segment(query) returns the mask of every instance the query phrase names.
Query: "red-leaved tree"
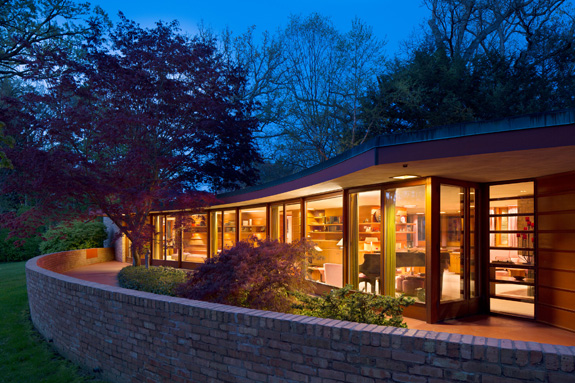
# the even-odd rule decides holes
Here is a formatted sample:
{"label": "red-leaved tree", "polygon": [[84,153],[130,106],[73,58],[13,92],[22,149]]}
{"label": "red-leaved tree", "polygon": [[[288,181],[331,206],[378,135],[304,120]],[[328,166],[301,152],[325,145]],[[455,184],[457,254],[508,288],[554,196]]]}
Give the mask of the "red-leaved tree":
{"label": "red-leaved tree", "polygon": [[[21,230],[23,221],[39,224],[46,215],[77,215],[80,208],[87,214],[106,214],[131,241],[133,254],[141,254],[143,245],[150,237],[149,214],[157,201],[176,203],[184,195],[187,208],[200,207],[210,202],[210,195],[199,190],[231,189],[251,183],[257,176],[254,166],[259,160],[252,137],[258,122],[250,117],[252,105],[242,102],[238,96],[245,84],[244,74],[241,68],[229,66],[220,56],[213,42],[190,37],[180,34],[176,23],[158,23],[154,29],[144,29],[121,15],[121,20],[106,40],[99,32],[93,35],[73,58],[56,49],[48,62],[57,64],[64,75],[44,81],[44,91],[35,90],[17,98],[5,98],[0,101],[0,115],[7,126],[7,134],[15,138],[16,145],[4,148],[14,167],[1,184],[5,191],[23,193],[34,199],[33,207],[23,215],[6,215],[1,219],[5,225]],[[39,61],[33,69],[36,74],[53,69]],[[136,265],[140,257],[133,256]]]}

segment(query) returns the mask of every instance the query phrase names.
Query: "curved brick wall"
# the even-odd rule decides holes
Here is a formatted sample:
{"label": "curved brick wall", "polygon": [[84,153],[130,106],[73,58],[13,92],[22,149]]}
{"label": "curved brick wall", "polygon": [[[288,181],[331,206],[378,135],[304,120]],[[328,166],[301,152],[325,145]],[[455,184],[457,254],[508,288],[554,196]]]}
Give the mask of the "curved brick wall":
{"label": "curved brick wall", "polygon": [[387,327],[260,311],[157,295],[87,282],[55,273],[39,266],[57,267],[53,260],[61,254],[52,254],[31,259],[26,266],[31,315],[34,325],[63,356],[86,368],[100,372],[103,378],[116,382],[304,382],[312,383],[345,382],[513,382],[526,381],[575,382],[575,348]]}

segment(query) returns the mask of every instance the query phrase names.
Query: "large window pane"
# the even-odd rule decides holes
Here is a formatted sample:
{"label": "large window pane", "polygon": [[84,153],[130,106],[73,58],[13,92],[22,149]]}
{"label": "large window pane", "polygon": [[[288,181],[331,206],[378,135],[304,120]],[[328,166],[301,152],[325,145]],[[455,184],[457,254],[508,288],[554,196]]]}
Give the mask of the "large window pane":
{"label": "large window pane", "polygon": [[301,205],[302,204],[298,203],[286,205],[286,243],[290,243],[295,242],[301,239]]}
{"label": "large window pane", "polygon": [[469,210],[470,218],[470,224],[469,226],[470,234],[469,238],[470,242],[469,250],[470,266],[470,298],[474,298],[479,296],[478,285],[478,265],[476,251],[476,214],[476,189],[471,187],[469,196],[470,202],[470,206]]}
{"label": "large window pane", "polygon": [[241,225],[240,240],[243,241],[247,240],[253,237],[260,239],[265,239],[266,235],[266,207],[257,207],[253,208],[244,209],[240,210],[240,221]]}
{"label": "large window pane", "polygon": [[441,298],[441,302],[464,299],[465,265],[464,233],[465,227],[465,195],[466,189],[458,186],[445,185],[441,185],[440,190],[440,243],[441,249],[440,258],[441,266],[440,270],[441,274],[440,284]]}
{"label": "large window pane", "polygon": [[181,241],[180,237],[181,233],[178,229],[176,222],[176,217],[172,216],[167,216],[165,225],[166,240],[165,242],[166,260],[171,261],[179,261],[179,250],[181,245]]}
{"label": "large window pane", "polygon": [[343,244],[343,228],[342,205],[342,197],[335,197],[331,198],[306,202],[306,238],[315,243],[315,247],[321,258],[313,260],[311,269],[312,278],[321,280],[329,285],[339,287],[343,287],[343,258],[342,254]]}
{"label": "large window pane", "polygon": [[522,182],[490,186],[490,203],[489,207],[490,233],[489,267],[491,306],[491,311],[529,317],[533,317],[535,296],[535,273],[534,268],[536,256],[535,236],[536,220],[534,205],[534,182]]}
{"label": "large window pane", "polygon": [[234,246],[236,241],[236,232],[237,224],[236,213],[235,210],[223,211],[223,222],[224,226],[223,239],[223,248],[228,249]]}
{"label": "large window pane", "polygon": [[349,271],[349,281],[355,288],[360,290],[375,293],[380,293],[381,277],[381,228],[382,224],[381,213],[381,191],[373,191],[349,194],[349,242],[348,246],[350,255],[349,260],[350,264]]}
{"label": "large window pane", "polygon": [[209,252],[211,256],[216,255],[222,250],[222,224],[221,226],[222,213],[219,211],[211,211],[210,214],[210,243]]}
{"label": "large window pane", "polygon": [[182,243],[183,247],[182,256],[182,262],[187,262],[202,263],[207,257],[208,248],[207,237],[207,214],[191,214],[181,217],[182,223]]}
{"label": "large window pane", "polygon": [[417,302],[426,302],[425,280],[426,276],[426,252],[425,221],[426,200],[425,195],[425,185],[385,190],[385,256],[386,282],[384,282],[384,293],[392,295],[398,295],[403,294],[414,297]]}
{"label": "large window pane", "polygon": [[283,242],[284,221],[284,209],[282,204],[277,205],[272,205],[270,209],[271,210],[270,225],[270,238],[274,240],[279,240],[277,241]]}
{"label": "large window pane", "polygon": [[164,247],[165,233],[164,224],[165,216],[156,215],[152,217],[153,221],[154,231],[153,237],[152,258],[158,260],[164,260]]}

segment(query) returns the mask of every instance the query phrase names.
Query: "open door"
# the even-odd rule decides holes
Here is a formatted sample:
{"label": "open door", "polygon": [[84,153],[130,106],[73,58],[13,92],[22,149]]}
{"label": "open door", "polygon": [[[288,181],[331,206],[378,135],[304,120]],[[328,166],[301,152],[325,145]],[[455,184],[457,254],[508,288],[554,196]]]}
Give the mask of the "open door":
{"label": "open door", "polygon": [[476,185],[453,181],[445,182],[441,181],[435,190],[439,192],[439,209],[434,209],[439,216],[439,226],[435,257],[435,262],[439,263],[438,290],[438,302],[437,321],[480,313],[478,279],[479,263],[477,257],[477,245],[478,237],[476,231],[478,227],[478,217],[476,213],[477,189]]}

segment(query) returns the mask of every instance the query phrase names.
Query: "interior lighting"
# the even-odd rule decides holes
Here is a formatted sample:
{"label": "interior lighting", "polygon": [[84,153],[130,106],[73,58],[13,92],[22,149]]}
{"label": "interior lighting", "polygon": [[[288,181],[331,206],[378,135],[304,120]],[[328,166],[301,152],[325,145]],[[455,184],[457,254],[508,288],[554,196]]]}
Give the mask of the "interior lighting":
{"label": "interior lighting", "polygon": [[416,175],[411,175],[407,174],[405,175],[401,175],[389,177],[393,179],[404,180],[409,179],[420,178],[420,176]]}

